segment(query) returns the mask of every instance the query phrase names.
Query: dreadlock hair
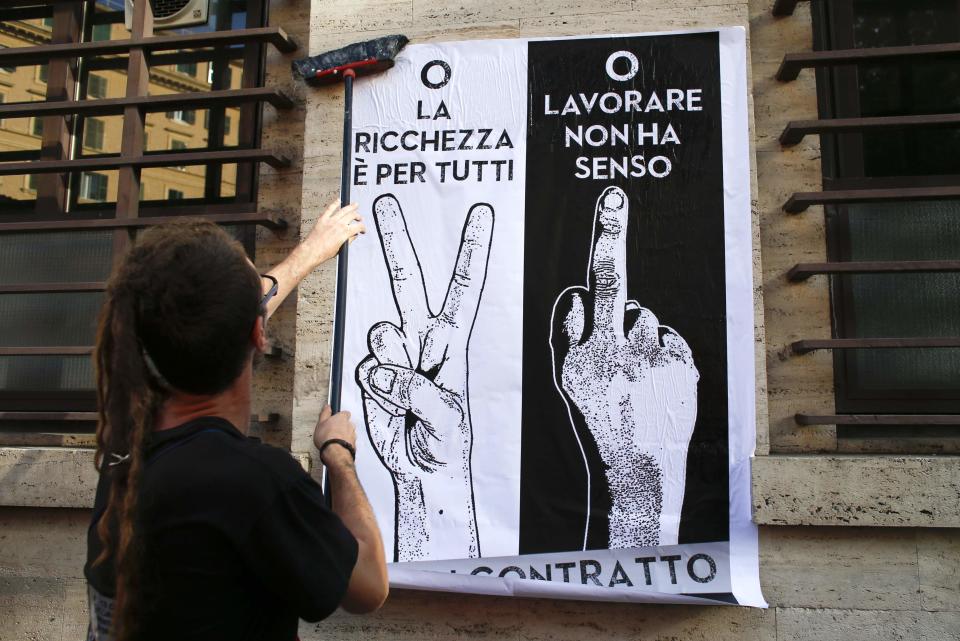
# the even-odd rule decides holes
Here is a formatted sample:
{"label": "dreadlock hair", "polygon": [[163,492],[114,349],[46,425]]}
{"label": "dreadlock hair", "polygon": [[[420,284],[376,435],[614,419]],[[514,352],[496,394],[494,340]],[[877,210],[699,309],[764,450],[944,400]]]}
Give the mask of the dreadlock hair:
{"label": "dreadlock hair", "polygon": [[129,641],[135,637],[139,606],[137,592],[140,568],[137,514],[138,489],[143,469],[146,440],[154,428],[155,417],[171,388],[192,394],[215,394],[226,390],[244,370],[253,349],[250,336],[260,310],[261,281],[248,261],[241,245],[216,225],[201,221],[189,221],[155,227],[141,234],[132,248],[117,264],[108,283],[99,321],[94,356],[97,388],[98,414],[96,468],[112,477],[106,509],[96,527],[104,550],[93,563],[98,564],[113,556],[116,584],[113,619],[115,641]]}

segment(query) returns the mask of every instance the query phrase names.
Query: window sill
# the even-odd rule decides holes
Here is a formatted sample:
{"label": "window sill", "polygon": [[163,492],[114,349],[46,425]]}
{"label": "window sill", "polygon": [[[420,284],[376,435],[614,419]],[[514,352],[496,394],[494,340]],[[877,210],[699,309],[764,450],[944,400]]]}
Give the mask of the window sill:
{"label": "window sill", "polygon": [[58,507],[71,508],[89,508],[93,505],[98,475],[93,463],[94,451],[90,449],[70,448],[1,447],[0,452],[0,506]]}
{"label": "window sill", "polygon": [[[756,523],[763,525],[815,525],[903,527],[960,527],[960,456],[898,456],[772,455],[753,458],[753,516]],[[98,474],[93,465],[93,450],[77,448],[26,448],[0,447],[0,506],[87,508],[92,507]],[[308,456],[295,457],[308,469]]]}
{"label": "window sill", "polygon": [[780,455],[758,456],[753,459],[752,474],[753,516],[755,522],[762,525],[814,525],[904,527],[960,527],[960,456],[865,456],[824,454],[820,455]]}
{"label": "window sill", "polygon": [[[94,450],[89,448],[41,447],[0,447],[0,506],[80,508],[89,508],[93,507],[98,475],[93,463]],[[294,458],[309,472],[310,468],[310,455],[293,453]]]}

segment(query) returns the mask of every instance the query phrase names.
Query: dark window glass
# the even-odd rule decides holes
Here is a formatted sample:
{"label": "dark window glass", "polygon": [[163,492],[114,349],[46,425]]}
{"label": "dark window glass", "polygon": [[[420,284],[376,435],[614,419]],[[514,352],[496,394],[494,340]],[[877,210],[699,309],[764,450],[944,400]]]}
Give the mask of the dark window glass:
{"label": "dark window glass", "polygon": [[[97,282],[107,279],[111,266],[112,254],[111,249],[112,231],[98,231],[11,234],[0,235],[0,282],[7,284],[66,282]],[[37,176],[31,174],[30,179],[35,180]]]}
{"label": "dark window glass", "polygon": [[[67,407],[83,403],[72,394],[68,395],[60,393],[85,392],[84,397],[89,397],[94,389],[92,359],[88,356],[44,356],[0,356],[0,388],[8,399],[8,403],[20,407],[36,407],[37,398],[51,398],[61,395],[71,399]],[[89,400],[84,406],[92,410]],[[18,398],[32,400],[16,402]]]}
{"label": "dark window glass", "polygon": [[[847,297],[844,305],[845,335],[851,337],[941,337],[960,336],[960,273],[918,273],[914,274],[865,274],[843,276],[843,289]],[[928,260],[960,260],[960,201],[849,206],[845,216],[849,238],[845,259],[855,261]],[[885,395],[890,389],[933,390],[948,393],[957,391],[960,368],[960,349],[883,349],[879,350],[856,350],[847,356],[849,369],[857,374],[857,387],[867,392],[875,391]]]}
{"label": "dark window glass", "polygon": [[[17,72],[15,67],[10,67],[0,66],[0,71],[7,73],[13,73]],[[6,45],[4,45],[0,44],[0,48],[6,48]]]}
{"label": "dark window glass", "polygon": [[[231,88],[233,85],[233,69],[229,66],[224,65],[223,74],[224,79],[223,84],[223,88]],[[214,83],[215,64],[209,64],[207,72],[207,83],[211,85]]]}
{"label": "dark window glass", "polygon": [[103,149],[104,137],[104,122],[95,118],[87,118],[84,123],[84,146],[88,148],[98,150]]}
{"label": "dark window glass", "polygon": [[[170,143],[170,151],[182,151],[188,149],[187,143],[181,140],[171,138]],[[175,167],[181,171],[185,171],[187,167],[182,165]],[[179,198],[180,200],[183,197],[182,192],[177,192],[181,194]]]}
{"label": "dark window glass", "polygon": [[[941,60],[914,61],[909,63],[861,65],[858,70],[858,95],[861,115],[866,117],[950,113],[960,112],[960,65],[955,57]],[[917,2],[875,1],[853,2],[853,46],[859,48],[936,44],[960,41],[957,3],[953,1],[922,0]],[[914,129],[895,132],[863,133],[864,176],[911,176],[960,173],[960,129]]]}
{"label": "dark window glass", "polygon": [[107,80],[105,77],[92,74],[88,77],[87,90],[87,94],[88,98],[103,98],[107,97]]}
{"label": "dark window glass", "polygon": [[[43,347],[92,345],[94,338],[94,319],[102,300],[102,294],[82,292],[54,294],[5,294],[0,297],[0,347],[13,347],[34,346]],[[81,323],[76,322],[78,315],[89,320]]]}
{"label": "dark window glass", "polygon": [[108,24],[98,24],[93,26],[91,34],[92,41],[103,41],[111,39],[111,29],[112,25]]}

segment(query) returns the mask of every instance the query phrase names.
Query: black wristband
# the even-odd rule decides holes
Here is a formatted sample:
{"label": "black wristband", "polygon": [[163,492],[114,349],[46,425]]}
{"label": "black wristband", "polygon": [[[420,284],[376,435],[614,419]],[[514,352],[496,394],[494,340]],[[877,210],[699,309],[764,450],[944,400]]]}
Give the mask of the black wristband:
{"label": "black wristband", "polygon": [[350,453],[353,460],[356,458],[356,452],[355,447],[345,440],[337,438],[331,438],[323,442],[318,451],[318,457],[322,463],[323,462],[322,455],[326,448],[331,445],[338,445],[343,447]]}

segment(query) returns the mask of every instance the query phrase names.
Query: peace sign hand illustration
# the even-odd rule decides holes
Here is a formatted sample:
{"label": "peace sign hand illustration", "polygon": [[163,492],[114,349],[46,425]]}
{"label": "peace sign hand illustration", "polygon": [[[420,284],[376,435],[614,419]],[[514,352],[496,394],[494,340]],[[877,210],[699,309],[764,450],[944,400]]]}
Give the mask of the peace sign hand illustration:
{"label": "peace sign hand illustration", "polygon": [[374,449],[394,480],[397,500],[394,559],[400,561],[480,556],[472,483],[471,456],[473,435],[469,409],[468,366],[469,342],[485,282],[495,214],[488,204],[476,204],[470,209],[464,226],[456,263],[440,313],[431,312],[422,271],[400,204],[392,194],[380,196],[372,206],[401,325],[386,321],[375,324],[368,332],[369,355],[357,366],[356,377],[362,393],[367,431]]}
{"label": "peace sign hand illustration", "polygon": [[603,464],[612,502],[610,517],[610,548],[676,544],[683,499],[687,452],[696,420],[698,372],[688,343],[671,328],[661,324],[653,312],[627,297],[626,237],[630,204],[623,190],[611,186],[602,192],[596,204],[592,252],[586,286],[570,287],[560,294],[554,305],[550,343],[554,361],[554,381],[563,398],[579,439],[595,443]]}

